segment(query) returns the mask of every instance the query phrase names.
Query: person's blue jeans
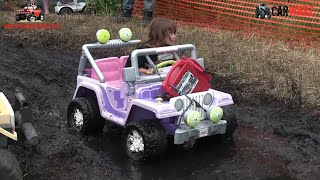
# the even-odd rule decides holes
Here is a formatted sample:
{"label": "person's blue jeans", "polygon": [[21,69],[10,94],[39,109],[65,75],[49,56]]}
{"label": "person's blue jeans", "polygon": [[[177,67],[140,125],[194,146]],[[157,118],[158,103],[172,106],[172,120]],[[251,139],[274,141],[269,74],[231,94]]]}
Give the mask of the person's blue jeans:
{"label": "person's blue jeans", "polygon": [[[154,10],[154,0],[144,0],[144,7],[143,11],[145,12],[146,11],[153,12]],[[134,6],[135,0],[123,0],[123,7],[124,11],[132,10]]]}

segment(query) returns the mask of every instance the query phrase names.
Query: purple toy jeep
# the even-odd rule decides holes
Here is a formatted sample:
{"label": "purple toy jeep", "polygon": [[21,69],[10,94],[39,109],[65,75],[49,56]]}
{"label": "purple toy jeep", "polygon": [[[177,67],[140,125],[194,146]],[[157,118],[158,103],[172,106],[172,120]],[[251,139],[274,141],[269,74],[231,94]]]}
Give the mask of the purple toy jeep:
{"label": "purple toy jeep", "polygon": [[[124,68],[127,60],[128,56],[115,57],[111,57],[100,59],[94,59],[89,50],[92,49],[112,49],[130,46],[134,46],[140,43],[140,40],[133,40],[126,42],[116,39],[104,44],[95,43],[82,45],[82,54],[78,69],[77,84],[73,99],[69,105],[67,115],[69,125],[74,128],[83,133],[102,131],[104,127],[105,123],[113,123],[123,128],[123,143],[125,151],[130,158],[139,162],[151,159],[160,155],[165,151],[169,138],[173,138],[174,144],[182,144],[191,140],[218,134],[225,134],[226,130],[227,121],[222,119],[223,112],[221,107],[233,104],[233,100],[230,94],[210,89],[203,92],[184,94],[168,99],[161,96],[165,93],[162,87],[162,83],[165,78],[176,78],[166,76],[172,67],[172,59],[179,60],[178,52],[185,51],[191,52],[191,56],[204,68],[204,60],[198,57],[194,45],[188,44],[156,48],[138,49],[132,52],[131,61],[132,67]],[[154,75],[145,75],[138,72],[138,56],[146,56],[149,63],[154,71]],[[160,68],[153,63],[148,56],[154,54],[158,54],[158,58],[169,60],[161,64],[165,64],[170,66]]]}

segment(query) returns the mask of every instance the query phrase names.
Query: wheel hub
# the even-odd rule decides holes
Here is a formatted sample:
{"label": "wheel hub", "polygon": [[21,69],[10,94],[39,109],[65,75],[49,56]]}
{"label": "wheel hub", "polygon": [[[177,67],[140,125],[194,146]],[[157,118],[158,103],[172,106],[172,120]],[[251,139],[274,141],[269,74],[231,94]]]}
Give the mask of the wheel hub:
{"label": "wheel hub", "polygon": [[143,152],[144,150],[144,144],[142,136],[135,130],[134,130],[128,135],[127,140],[128,149],[132,152]]}
{"label": "wheel hub", "polygon": [[76,127],[79,127],[83,125],[83,114],[79,109],[75,109],[74,116],[74,120]]}

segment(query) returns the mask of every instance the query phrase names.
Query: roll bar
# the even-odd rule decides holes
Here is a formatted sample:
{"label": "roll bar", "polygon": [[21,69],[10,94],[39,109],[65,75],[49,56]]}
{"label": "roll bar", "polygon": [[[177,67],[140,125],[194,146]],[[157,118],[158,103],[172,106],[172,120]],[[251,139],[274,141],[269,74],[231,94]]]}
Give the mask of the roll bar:
{"label": "roll bar", "polygon": [[83,75],[83,73],[87,60],[89,60],[89,61],[92,66],[92,67],[96,72],[98,76],[101,83],[105,83],[105,79],[102,73],[98,67],[96,63],[89,50],[90,49],[114,49],[126,47],[136,45],[140,43],[142,41],[138,40],[133,40],[126,42],[123,41],[119,39],[109,40],[106,44],[95,43],[89,44],[84,44],[82,47],[82,54],[80,58],[80,61],[78,69],[78,75]]}
{"label": "roll bar", "polygon": [[[195,46],[191,44],[185,44],[183,45],[179,45],[163,47],[155,48],[137,49],[132,52],[131,55],[131,63],[134,68],[135,66],[135,73],[136,77],[139,77],[138,56],[145,56],[155,54],[170,53],[174,53],[178,51],[183,51],[190,50],[191,52],[191,57],[195,59],[197,59],[197,55]],[[152,81],[156,81],[157,80],[153,80],[149,79]]]}

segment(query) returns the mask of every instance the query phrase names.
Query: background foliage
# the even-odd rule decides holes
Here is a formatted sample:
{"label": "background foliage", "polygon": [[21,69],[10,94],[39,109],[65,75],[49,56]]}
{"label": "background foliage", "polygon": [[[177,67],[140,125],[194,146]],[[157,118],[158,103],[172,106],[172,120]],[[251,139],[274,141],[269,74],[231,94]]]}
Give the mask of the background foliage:
{"label": "background foliage", "polygon": [[119,11],[122,1],[123,0],[86,0],[86,4],[87,4],[91,6],[95,6],[97,15],[115,14],[117,14]]}

